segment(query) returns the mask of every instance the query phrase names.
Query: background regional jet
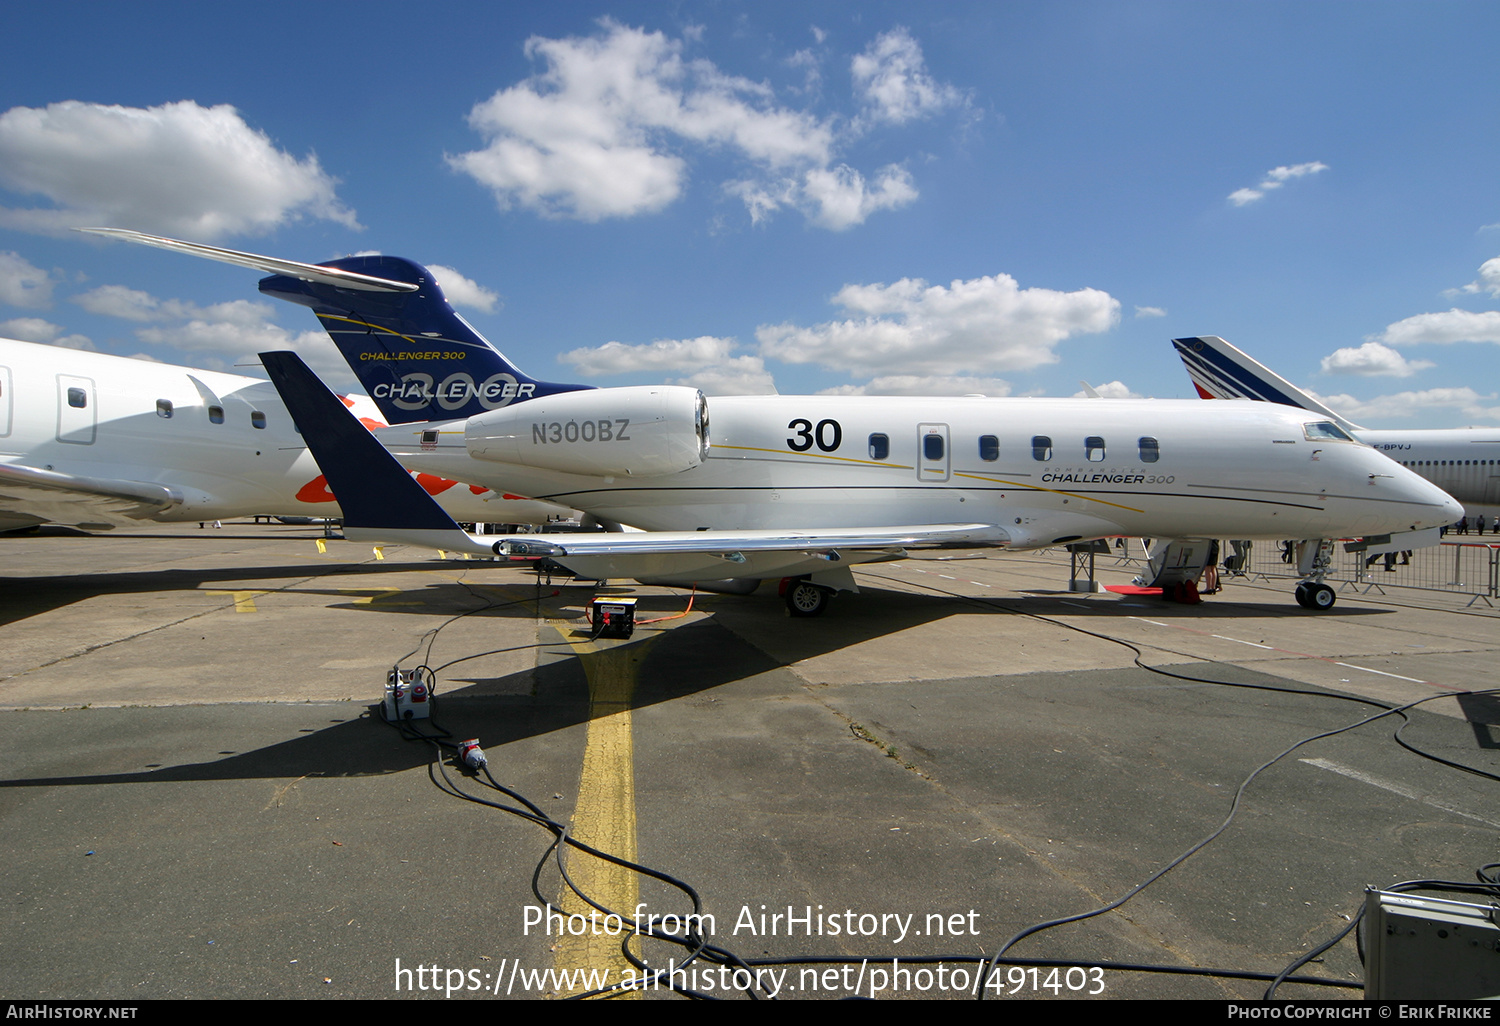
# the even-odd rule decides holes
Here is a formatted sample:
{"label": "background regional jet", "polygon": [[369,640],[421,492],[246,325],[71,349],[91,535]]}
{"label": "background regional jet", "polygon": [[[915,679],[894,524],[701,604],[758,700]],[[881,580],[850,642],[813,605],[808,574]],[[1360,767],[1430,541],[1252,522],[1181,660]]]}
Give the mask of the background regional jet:
{"label": "background regional jet", "polygon": [[[271,384],[263,379],[10,340],[0,339],[0,532],[51,523],[99,531],[144,520],[170,522],[215,520],[258,514],[335,517],[342,513]],[[564,511],[555,506],[426,474],[418,480],[458,520],[540,524]],[[377,409],[364,396],[343,399],[367,427],[385,427]]]}

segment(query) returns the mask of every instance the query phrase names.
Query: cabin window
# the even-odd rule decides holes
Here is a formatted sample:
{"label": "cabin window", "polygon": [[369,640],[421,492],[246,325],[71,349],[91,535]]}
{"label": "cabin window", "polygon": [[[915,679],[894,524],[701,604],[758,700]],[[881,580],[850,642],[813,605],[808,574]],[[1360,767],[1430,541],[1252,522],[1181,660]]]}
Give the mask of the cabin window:
{"label": "cabin window", "polygon": [[1106,449],[1105,440],[1099,436],[1088,436],[1085,440],[1085,451],[1086,459],[1090,462],[1102,462],[1106,456]]}
{"label": "cabin window", "polygon": [[872,460],[886,460],[889,455],[890,448],[888,435],[881,433],[872,433],[868,440],[868,447],[869,455]]}
{"label": "cabin window", "polygon": [[251,416],[251,422],[253,427],[257,429],[264,429],[267,425],[266,415],[260,411],[252,411]]}
{"label": "cabin window", "polygon": [[1032,436],[1032,456],[1035,461],[1045,462],[1052,460],[1052,439],[1048,436]]}
{"label": "cabin window", "polygon": [[998,460],[1000,448],[997,436],[989,435],[979,437],[979,455],[982,461],[991,462]]}
{"label": "cabin window", "polygon": [[156,403],[156,412],[158,416],[164,419],[170,419],[173,415],[173,404],[170,400],[160,399]]}
{"label": "cabin window", "polygon": [[83,388],[71,387],[67,391],[67,401],[70,407],[79,408],[86,408],[87,404],[87,393]]}
{"label": "cabin window", "polygon": [[220,406],[212,405],[208,407],[208,416],[211,423],[216,424],[222,424],[225,420],[224,409]]}
{"label": "cabin window", "polygon": [[944,438],[941,434],[932,433],[923,437],[923,454],[925,459],[929,461],[941,461],[944,457]]}
{"label": "cabin window", "polygon": [[1145,436],[1138,439],[1139,458],[1142,463],[1155,463],[1160,459],[1159,442],[1155,437]]}

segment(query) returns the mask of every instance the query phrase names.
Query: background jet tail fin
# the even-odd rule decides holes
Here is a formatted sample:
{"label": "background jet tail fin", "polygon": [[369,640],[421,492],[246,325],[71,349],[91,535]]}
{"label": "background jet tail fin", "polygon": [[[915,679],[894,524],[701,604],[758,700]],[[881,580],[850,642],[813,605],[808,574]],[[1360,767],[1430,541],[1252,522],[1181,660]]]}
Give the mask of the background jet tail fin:
{"label": "background jet tail fin", "polygon": [[1356,431],[1360,428],[1223,339],[1215,335],[1172,339],[1173,345],[1186,368],[1200,396],[1204,398],[1241,398],[1271,402],[1309,410],[1332,420],[1347,431]]}
{"label": "background jet tail fin", "polygon": [[85,228],[77,230],[272,273],[258,285],[263,293],[311,308],[389,424],[465,418],[527,399],[594,387],[535,380],[525,375],[451,307],[429,269],[411,261],[389,256],[350,257],[308,264],[113,228]]}
{"label": "background jet tail fin", "polygon": [[450,306],[430,270],[411,261],[392,256],[359,256],[328,261],[320,266],[375,279],[407,283],[415,287],[409,292],[357,291],[300,276],[276,274],[259,281],[260,292],[311,308],[388,422],[392,424],[465,418],[532,398],[593,387],[540,381],[525,375]]}

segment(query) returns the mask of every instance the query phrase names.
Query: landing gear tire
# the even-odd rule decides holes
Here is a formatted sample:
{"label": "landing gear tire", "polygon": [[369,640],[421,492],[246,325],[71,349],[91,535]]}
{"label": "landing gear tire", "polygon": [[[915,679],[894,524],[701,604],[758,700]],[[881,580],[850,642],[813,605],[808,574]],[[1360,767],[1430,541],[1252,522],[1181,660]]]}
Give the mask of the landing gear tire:
{"label": "landing gear tire", "polygon": [[794,580],[788,584],[785,594],[786,607],[792,617],[814,617],[823,614],[828,607],[832,594],[830,590],[811,583],[806,580]]}
{"label": "landing gear tire", "polygon": [[1303,582],[1296,587],[1295,596],[1298,603],[1305,608],[1316,611],[1325,611],[1332,608],[1336,601],[1336,593],[1333,588],[1322,582]]}

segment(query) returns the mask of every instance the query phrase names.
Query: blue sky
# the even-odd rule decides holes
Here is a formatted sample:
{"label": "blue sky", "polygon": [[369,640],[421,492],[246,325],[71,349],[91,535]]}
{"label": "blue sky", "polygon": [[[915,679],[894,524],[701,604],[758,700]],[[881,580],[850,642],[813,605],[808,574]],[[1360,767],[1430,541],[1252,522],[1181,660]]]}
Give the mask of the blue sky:
{"label": "blue sky", "polygon": [[253,272],[80,236],[67,227],[106,223],[306,261],[377,250],[432,264],[464,315],[532,375],[606,385],[671,380],[724,391],[1073,395],[1083,379],[1121,395],[1191,396],[1169,337],[1218,333],[1367,426],[1452,426],[1500,421],[1500,132],[1496,128],[1500,7],[1483,3],[746,3],[370,4],[65,4],[7,11],[9,51],[0,106],[0,334],[198,366],[229,369],[263,347],[296,346],[337,386],[351,382],[306,311],[259,297]]}

